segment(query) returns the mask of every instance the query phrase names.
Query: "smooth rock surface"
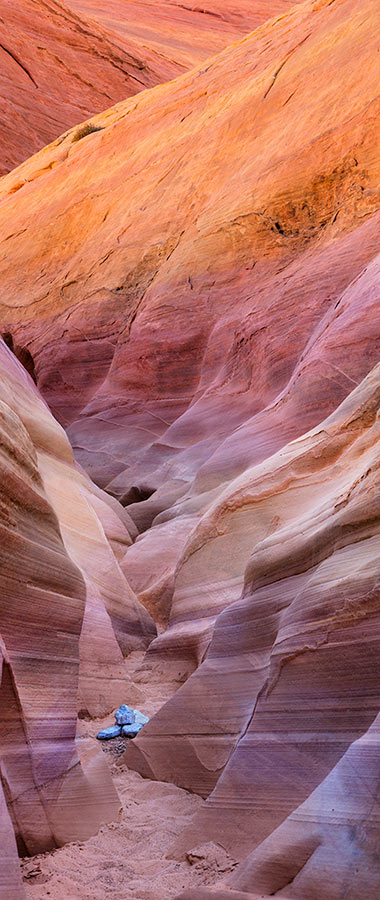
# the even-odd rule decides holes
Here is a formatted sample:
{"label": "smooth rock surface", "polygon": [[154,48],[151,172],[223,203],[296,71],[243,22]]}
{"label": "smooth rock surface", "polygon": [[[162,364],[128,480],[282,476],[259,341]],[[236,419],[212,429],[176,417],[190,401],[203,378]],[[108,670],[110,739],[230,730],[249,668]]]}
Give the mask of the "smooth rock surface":
{"label": "smooth rock surface", "polygon": [[64,432],[55,422],[28,376],[10,351],[1,342],[0,376],[0,399],[13,404],[30,435],[37,455],[39,472],[52,508],[52,514],[56,514],[65,548],[72,562],[79,570],[85,586],[85,607],[80,632],[79,708],[82,714],[103,715],[114,708],[125,695],[125,675],[123,658],[132,651],[146,648],[156,633],[155,626],[149,615],[137,600],[121,570],[112,548],[107,540],[101,519],[98,514],[103,507],[109,529],[111,520],[122,527],[116,508],[110,506],[106,495],[93,487],[89,479],[74,467],[72,452]]}
{"label": "smooth rock surface", "polygon": [[[378,879],[377,865],[370,866],[372,818],[378,818],[377,773],[377,716],[380,703],[378,653],[380,519],[378,505],[378,466],[380,431],[380,368],[378,364],[332,415],[309,433],[238,478],[214,511],[214,542],[230,533],[233,548],[241,534],[232,528],[234,520],[243,514],[246,532],[252,535],[254,549],[247,563],[241,598],[218,616],[207,658],[190,679],[145,728],[144,732],[126,752],[127,765],[136,766],[143,774],[169,778],[209,796],[202,812],[172,849],[179,856],[196,840],[217,840],[239,859],[257,845],[251,877],[232,882],[242,890],[275,893],[284,887],[283,896],[338,899],[357,859],[354,884],[347,896],[359,899],[362,881],[373,891]],[[277,523],[268,533],[267,521],[275,503]],[[372,813],[358,812],[364,790]],[[185,733],[185,719],[196,721],[196,734]],[[291,872],[298,877],[288,894]],[[371,871],[361,879],[361,865]],[[290,824],[276,829],[288,815]]]}
{"label": "smooth rock surface", "polygon": [[0,890],[2,899],[23,897],[16,858],[16,843],[9,826],[11,821],[20,853],[32,853],[58,846],[69,840],[87,836],[118,813],[118,799],[103,761],[90,758],[86,747],[75,744],[79,663],[79,643],[86,597],[83,576],[66,551],[57,519],[42,477],[39,462],[45,453],[56,459],[65,459],[75,473],[67,440],[47,409],[30,378],[1,341],[0,351],[1,505],[0,594],[0,708],[1,730],[0,753],[0,820],[3,839],[0,848]]}
{"label": "smooth rock surface", "polygon": [[121,42],[126,39],[128,48],[133,40],[137,47],[148,48],[163,57],[176,75],[192,68],[210,56],[216,54],[269,19],[279,15],[293,6],[293,0],[217,0],[205,0],[201,5],[183,3],[178,0],[67,0],[69,6],[88,20],[95,20]]}
{"label": "smooth rock surface", "polygon": [[3,900],[25,900],[25,895],[22,883],[14,831],[7,807],[2,784],[0,778],[0,859],[1,863],[0,870],[0,895]]}
{"label": "smooth rock surface", "polygon": [[88,21],[64,3],[51,0],[0,0],[0,17],[7,27],[1,39],[0,50],[0,175],[5,173],[57,137],[64,131],[117,102],[176,74],[174,67],[153,51],[126,39],[119,41],[116,33],[112,35],[94,21]]}
{"label": "smooth rock surface", "polygon": [[181,900],[247,900],[277,895],[293,900],[339,900],[343,897],[353,900],[377,896],[380,875],[377,848],[378,836],[379,790],[379,716],[368,731],[352,745],[324,780],[299,808],[252,853],[218,889],[191,889],[181,894]]}
{"label": "smooth rock surface", "polygon": [[267,3],[244,1],[244,5],[227,0],[222,15],[212,9],[193,9],[163,0],[154,3],[105,0],[102,4],[72,0],[66,2],[51,0],[0,0],[0,18],[7,25],[0,42],[0,176],[6,173],[68,129],[117,102],[122,101],[140,91],[171,79],[223,48],[267,19],[292,5],[292,0],[271,0]]}

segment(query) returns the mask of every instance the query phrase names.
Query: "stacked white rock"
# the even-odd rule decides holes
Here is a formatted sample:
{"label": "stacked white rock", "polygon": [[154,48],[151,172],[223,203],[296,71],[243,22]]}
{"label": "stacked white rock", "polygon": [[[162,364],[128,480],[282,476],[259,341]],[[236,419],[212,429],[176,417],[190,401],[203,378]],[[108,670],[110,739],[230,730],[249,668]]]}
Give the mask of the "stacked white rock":
{"label": "stacked white rock", "polygon": [[116,724],[100,731],[97,735],[97,739],[102,740],[108,740],[122,736],[130,738],[135,737],[150,719],[138,710],[134,710],[123,703],[115,713],[115,718]]}

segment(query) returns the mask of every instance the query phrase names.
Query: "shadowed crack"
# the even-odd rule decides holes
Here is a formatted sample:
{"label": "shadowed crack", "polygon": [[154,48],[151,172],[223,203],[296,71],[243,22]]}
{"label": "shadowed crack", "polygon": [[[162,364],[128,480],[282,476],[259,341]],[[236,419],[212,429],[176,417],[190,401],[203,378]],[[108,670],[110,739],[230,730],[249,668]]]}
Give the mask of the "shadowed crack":
{"label": "shadowed crack", "polygon": [[25,73],[35,86],[38,90],[38,85],[34,78],[28,69],[18,58],[15,54],[2,44],[0,44],[0,48],[13,59],[16,63]]}
{"label": "shadowed crack", "polygon": [[274,85],[276,81],[278,76],[290,58],[295,52],[310,36],[312,32],[309,32],[295,47],[291,49],[283,61],[274,73],[272,80],[269,86],[265,92],[263,99],[267,97]]}

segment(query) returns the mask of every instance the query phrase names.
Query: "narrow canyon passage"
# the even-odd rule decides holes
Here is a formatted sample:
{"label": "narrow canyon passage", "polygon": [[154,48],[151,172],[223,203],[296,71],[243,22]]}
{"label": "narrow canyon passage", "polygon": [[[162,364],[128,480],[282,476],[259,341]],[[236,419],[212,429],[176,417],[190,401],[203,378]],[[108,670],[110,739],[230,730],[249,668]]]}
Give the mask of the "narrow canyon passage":
{"label": "narrow canyon passage", "polygon": [[[0,113],[0,314],[0,900],[269,900],[377,900],[380,895],[380,248],[380,2],[364,0],[204,0],[200,7],[178,0],[0,0],[9,34],[0,47],[1,83],[8,93]],[[149,719],[133,739],[96,740],[122,703],[142,711]]]}
{"label": "narrow canyon passage", "polygon": [[[195,813],[199,812],[204,802],[200,797],[171,784],[146,779],[128,768],[120,758],[127,739],[119,738],[96,746],[102,748],[120,799],[121,811],[117,821],[101,827],[96,835],[84,842],[75,842],[53,851],[22,860],[22,870],[27,900],[131,900],[172,900],[187,887],[210,884],[234,870],[237,862],[220,846],[210,842],[195,848],[180,860],[173,851],[173,845],[181,830],[189,826]],[[143,654],[135,651],[126,661],[126,702],[136,705],[150,718],[179,688],[179,682],[165,682],[164,676],[158,679],[143,666]],[[113,715],[101,719],[78,720],[78,740],[89,738],[95,742],[98,730],[113,723]]]}

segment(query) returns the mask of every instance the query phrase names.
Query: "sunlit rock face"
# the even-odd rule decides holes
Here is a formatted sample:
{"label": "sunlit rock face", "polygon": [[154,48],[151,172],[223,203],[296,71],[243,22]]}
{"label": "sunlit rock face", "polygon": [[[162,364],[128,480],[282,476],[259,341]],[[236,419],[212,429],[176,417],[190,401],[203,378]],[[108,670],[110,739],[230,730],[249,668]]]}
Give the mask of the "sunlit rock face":
{"label": "sunlit rock face", "polygon": [[[92,506],[92,491],[87,478],[77,472],[66,436],[49,411],[28,374],[2,341],[0,347],[1,506],[0,579],[1,583],[0,622],[0,770],[2,791],[0,805],[1,850],[3,857],[0,879],[1,897],[19,897],[18,877],[12,858],[16,845],[9,826],[11,819],[20,853],[34,853],[91,835],[104,822],[117,817],[119,805],[108,771],[98,753],[84,741],[75,743],[78,704],[101,714],[116,705],[126,680],[123,671],[123,652],[147,646],[155,628],[125,581],[101,523]],[[112,510],[97,496],[96,503],[105,506],[109,514]],[[105,523],[111,530],[110,514]]]}
{"label": "sunlit rock face", "polygon": [[328,416],[377,361],[379,344],[377,311],[379,196],[377,108],[380,59],[377,48],[378,9],[372,4],[309,2],[270,22],[191,73],[135,97],[91,120],[97,130],[77,141],[75,128],[1,181],[0,230],[7,251],[0,261],[3,327],[17,346],[30,352],[38,386],[68,433],[78,460],[97,483],[123,501],[142,535],[120,563],[136,594],[171,627],[152,647],[152,656],[178,657],[188,670],[199,664],[207,649],[216,615],[240,596],[244,570],[253,545],[245,533],[232,559],[226,539],[221,558],[199,554],[193,567],[199,520],[231,480]]}
{"label": "sunlit rock face", "polygon": [[57,137],[66,129],[117,102],[176,74],[175,68],[156,53],[127,39],[120,41],[117,34],[110,35],[102,26],[79,15],[65,3],[42,0],[0,0],[0,18],[6,25],[0,43],[0,80],[1,88],[0,111],[0,175],[4,174]]}
{"label": "sunlit rock face", "polygon": [[74,0],[59,3],[49,0],[0,0],[0,18],[6,25],[0,44],[0,176],[9,171],[74,125],[144,89],[170,80],[233,42],[265,20],[289,8],[293,0],[272,0],[268,3],[246,1],[239,4],[229,0],[219,9],[220,4],[213,2],[198,10],[165,0],[157,2],[85,2]]}
{"label": "sunlit rock face", "polygon": [[268,19],[278,16],[287,11],[294,5],[293,0],[206,0],[200,4],[178,0],[67,0],[67,4],[80,15],[91,20],[95,19],[101,26],[130,48],[132,40],[137,48],[148,48],[161,56],[177,75],[192,68],[208,57],[220,52],[227,46],[255,29]]}

